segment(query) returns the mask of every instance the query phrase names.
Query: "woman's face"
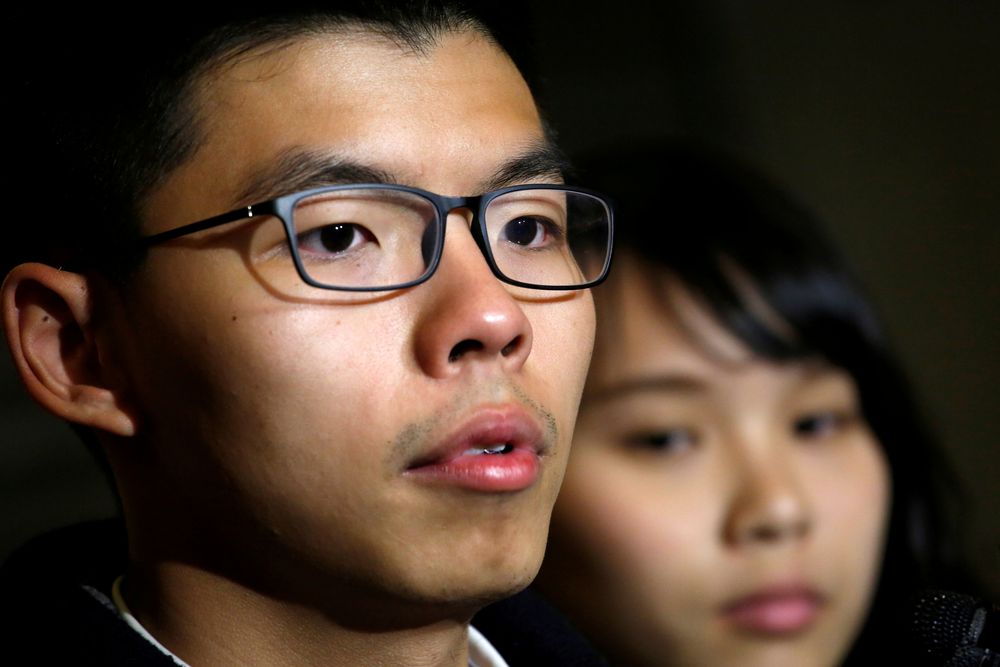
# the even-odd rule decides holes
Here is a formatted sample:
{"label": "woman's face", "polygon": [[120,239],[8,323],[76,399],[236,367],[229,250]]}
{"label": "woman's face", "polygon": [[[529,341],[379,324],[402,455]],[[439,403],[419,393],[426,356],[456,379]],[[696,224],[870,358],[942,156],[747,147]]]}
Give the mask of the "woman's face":
{"label": "woman's face", "polygon": [[847,373],[819,362],[776,363],[755,358],[748,349],[720,328],[683,289],[664,277],[659,295],[642,280],[636,262],[622,262],[604,294],[597,348],[581,411],[568,470],[556,507],[541,583],[544,591],[573,614],[582,629],[618,663],[644,665],[835,665],[843,658],[866,613],[880,563],[890,495],[888,467],[880,447],[861,415],[856,387]]}

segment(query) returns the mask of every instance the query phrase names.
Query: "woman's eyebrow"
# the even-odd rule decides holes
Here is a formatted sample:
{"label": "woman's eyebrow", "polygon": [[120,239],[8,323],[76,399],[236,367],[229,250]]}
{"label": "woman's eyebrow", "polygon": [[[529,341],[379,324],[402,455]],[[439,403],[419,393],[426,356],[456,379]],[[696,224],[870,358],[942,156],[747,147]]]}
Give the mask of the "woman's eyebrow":
{"label": "woman's eyebrow", "polygon": [[595,390],[585,392],[583,402],[605,402],[625,398],[632,395],[654,393],[697,394],[704,393],[709,386],[700,379],[689,375],[675,374],[665,374],[631,378],[601,386]]}

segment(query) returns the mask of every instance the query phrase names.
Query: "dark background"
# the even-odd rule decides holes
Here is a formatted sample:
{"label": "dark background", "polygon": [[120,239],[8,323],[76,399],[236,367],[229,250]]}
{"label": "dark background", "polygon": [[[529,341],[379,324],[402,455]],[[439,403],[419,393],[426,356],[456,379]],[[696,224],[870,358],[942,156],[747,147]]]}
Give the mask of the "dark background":
{"label": "dark background", "polygon": [[[968,552],[993,593],[1000,596],[1000,341],[1000,45],[1000,2],[923,0],[800,2],[792,1],[676,0],[658,3],[618,2],[599,7],[577,2],[508,2],[487,8],[536,89],[563,146],[572,156],[653,139],[682,139],[721,150],[757,167],[819,214],[864,277],[947,454],[967,488]],[[113,512],[112,500],[98,471],[66,426],[42,413],[20,390],[5,354],[0,364],[0,556],[28,536],[46,527]]]}

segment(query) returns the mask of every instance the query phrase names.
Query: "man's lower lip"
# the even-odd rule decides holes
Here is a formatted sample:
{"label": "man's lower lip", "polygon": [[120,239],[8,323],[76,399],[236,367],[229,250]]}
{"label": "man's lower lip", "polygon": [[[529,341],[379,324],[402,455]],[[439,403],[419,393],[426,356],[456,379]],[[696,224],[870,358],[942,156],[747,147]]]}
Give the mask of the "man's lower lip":
{"label": "man's lower lip", "polygon": [[724,619],[740,630],[752,633],[777,635],[801,632],[812,624],[820,612],[822,603],[814,596],[806,594],[758,598],[739,603],[728,608],[723,613]]}
{"label": "man's lower lip", "polygon": [[488,492],[510,492],[522,490],[532,485],[538,477],[540,466],[539,458],[533,450],[519,448],[504,454],[465,454],[446,462],[434,463],[409,469],[405,474],[423,481],[453,486],[475,491]]}

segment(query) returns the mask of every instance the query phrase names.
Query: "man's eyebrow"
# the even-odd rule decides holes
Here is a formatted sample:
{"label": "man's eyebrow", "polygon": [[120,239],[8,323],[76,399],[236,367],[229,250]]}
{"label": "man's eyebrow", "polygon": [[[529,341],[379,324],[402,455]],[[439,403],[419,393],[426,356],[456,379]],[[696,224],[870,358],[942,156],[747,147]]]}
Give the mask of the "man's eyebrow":
{"label": "man's eyebrow", "polygon": [[329,153],[300,149],[290,149],[264,167],[252,173],[244,182],[237,199],[237,204],[244,205],[271,199],[281,195],[327,185],[363,183],[393,183],[398,181],[389,173],[371,166],[350,161]]}
{"label": "man's eyebrow", "polygon": [[542,181],[546,181],[562,183],[569,168],[569,160],[554,144],[543,142],[503,163],[488,180],[481,184],[480,193],[495,190],[512,185]]}
{"label": "man's eyebrow", "polygon": [[[251,173],[238,192],[236,205],[245,205],[267,200],[285,194],[328,185],[363,183],[405,183],[400,177],[384,170],[348,160],[328,152],[294,148],[286,151],[265,166]],[[562,152],[546,141],[504,162],[480,187],[478,192],[464,193],[470,195],[479,194],[511,185],[542,181],[563,182],[563,175],[570,164]]]}
{"label": "man's eyebrow", "polygon": [[665,393],[682,394],[697,394],[704,393],[707,389],[707,385],[702,381],[692,376],[680,374],[662,375],[630,378],[599,387],[595,390],[586,392],[584,396],[584,402],[606,402],[621,399],[637,394]]}

